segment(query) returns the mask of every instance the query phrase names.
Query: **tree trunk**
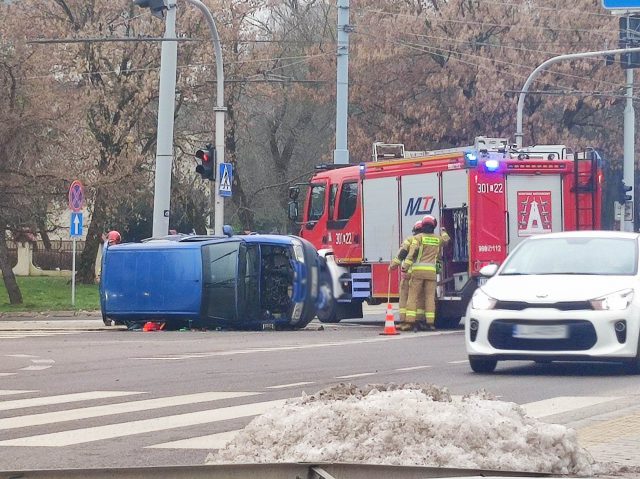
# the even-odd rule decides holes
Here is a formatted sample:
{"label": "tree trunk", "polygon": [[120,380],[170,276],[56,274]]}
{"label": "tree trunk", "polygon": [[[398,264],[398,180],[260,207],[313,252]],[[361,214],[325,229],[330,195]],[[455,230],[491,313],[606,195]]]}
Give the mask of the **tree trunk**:
{"label": "tree trunk", "polygon": [[9,260],[5,234],[6,230],[3,228],[0,232],[0,268],[4,282],[5,287],[8,293],[9,299],[11,305],[17,305],[23,303],[22,295],[18,285]]}
{"label": "tree trunk", "polygon": [[44,247],[46,251],[50,251],[52,247],[50,238],[49,238],[44,219],[40,217],[36,219],[36,220],[39,233],[43,242]]}
{"label": "tree trunk", "polygon": [[77,279],[80,283],[87,284],[91,284],[95,283],[95,262],[100,243],[102,242],[102,234],[105,228],[106,214],[106,206],[103,199],[104,195],[100,186],[96,192],[94,207],[92,212],[91,219],[86,238],[84,248],[80,256],[77,274]]}

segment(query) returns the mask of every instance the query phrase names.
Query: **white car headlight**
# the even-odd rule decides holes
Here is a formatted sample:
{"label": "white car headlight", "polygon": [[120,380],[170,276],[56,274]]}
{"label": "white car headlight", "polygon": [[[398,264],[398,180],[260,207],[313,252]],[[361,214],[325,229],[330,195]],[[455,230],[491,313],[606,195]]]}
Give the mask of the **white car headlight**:
{"label": "white car headlight", "polygon": [[630,304],[633,299],[634,292],[633,289],[627,289],[618,291],[602,297],[594,299],[590,301],[591,305],[594,310],[599,310],[618,311],[626,309]]}
{"label": "white car headlight", "polygon": [[497,300],[489,296],[480,289],[477,289],[474,293],[471,300],[471,305],[472,309],[481,310],[489,310],[493,309],[497,301]]}

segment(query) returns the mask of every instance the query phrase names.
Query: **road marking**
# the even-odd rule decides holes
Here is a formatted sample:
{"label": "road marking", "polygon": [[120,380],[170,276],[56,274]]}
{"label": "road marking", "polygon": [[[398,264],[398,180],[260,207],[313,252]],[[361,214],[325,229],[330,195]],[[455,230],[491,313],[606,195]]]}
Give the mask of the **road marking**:
{"label": "road marking", "polygon": [[56,447],[60,447],[128,436],[191,426],[262,414],[284,404],[286,400],[269,401],[182,414],[129,422],[71,430],[60,432],[24,437],[10,440],[0,441],[0,446]]}
{"label": "road marking", "polygon": [[[82,331],[0,331],[0,339],[19,339],[35,337],[46,337],[66,335],[78,334]],[[27,356],[18,356],[21,357],[29,357]]]}
{"label": "road marking", "polygon": [[349,375],[339,376],[335,377],[335,379],[346,379],[364,377],[371,376],[377,374],[374,372],[370,372],[368,373],[362,373]]}
{"label": "road marking", "polygon": [[[144,357],[136,357],[131,359],[143,360],[175,361],[189,359],[198,359],[225,356],[270,352],[276,352],[311,349],[338,346],[346,346],[381,342],[386,341],[396,341],[420,338],[433,335],[433,333],[414,333],[409,335],[393,336],[394,337],[385,336],[377,338],[360,339],[356,340],[334,341],[330,342],[301,345],[286,346],[267,348],[256,348],[222,351],[184,354],[172,356]],[[442,334],[447,334],[447,332],[443,332]]]}
{"label": "road marking", "polygon": [[127,402],[53,412],[0,419],[0,430],[4,430],[69,421],[151,410],[176,406],[201,403],[205,402],[251,396],[261,394],[256,392],[207,392],[193,394]]}
{"label": "road marking", "polygon": [[433,367],[430,365],[425,365],[423,366],[417,366],[401,368],[397,368],[396,371],[411,371],[429,368]]}
{"label": "road marking", "polygon": [[299,382],[295,383],[286,384],[271,386],[267,386],[266,389],[281,389],[300,386],[306,385],[315,384],[314,382]]}
{"label": "road marking", "polygon": [[11,376],[18,374],[16,373],[0,373],[0,377]]}
{"label": "road marking", "polygon": [[459,364],[468,363],[468,359],[464,359],[466,360],[451,361],[446,364]]}
{"label": "road marking", "polygon": [[31,362],[35,364],[50,364],[55,363],[55,360],[51,359],[32,359]]}
{"label": "road marking", "polygon": [[4,401],[0,401],[0,411],[4,411],[32,407],[43,406],[88,400],[112,398],[132,395],[145,394],[141,392],[119,391],[91,391],[89,392],[77,393],[44,397]]}
{"label": "road marking", "polygon": [[6,357],[23,358],[36,358],[39,356],[24,354],[13,354],[11,355],[5,355]]}
{"label": "road marking", "polygon": [[521,406],[530,417],[539,418],[567,412],[607,402],[619,399],[619,397],[598,397],[594,396],[578,397],[556,397],[544,400],[523,404]]}
{"label": "road marking", "polygon": [[207,450],[224,448],[241,430],[233,430],[230,431],[203,436],[180,440],[149,446],[146,448],[171,449],[207,449]]}
{"label": "road marking", "polygon": [[36,371],[48,369],[52,367],[51,363],[48,365],[35,365],[29,366],[22,368],[19,369],[22,371]]}
{"label": "road marking", "polygon": [[[28,393],[39,392],[36,390],[0,390],[0,396],[16,395]],[[13,374],[11,373],[1,373],[4,374]]]}

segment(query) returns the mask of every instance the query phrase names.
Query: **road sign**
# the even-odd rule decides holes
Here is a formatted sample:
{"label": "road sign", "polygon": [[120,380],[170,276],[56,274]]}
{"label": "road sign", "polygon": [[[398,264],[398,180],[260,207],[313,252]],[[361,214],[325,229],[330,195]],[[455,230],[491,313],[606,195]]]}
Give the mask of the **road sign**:
{"label": "road sign", "polygon": [[68,194],[69,206],[72,211],[77,212],[81,211],[84,205],[84,189],[82,184],[79,180],[74,180],[70,186]]}
{"label": "road sign", "polygon": [[616,10],[626,10],[624,11],[633,10],[640,10],[640,0],[602,0],[602,4],[605,9]]}
{"label": "road sign", "polygon": [[82,236],[83,232],[83,212],[71,212],[70,231],[70,235],[73,237],[77,237]]}
{"label": "road sign", "polygon": [[219,195],[223,197],[228,197],[232,196],[232,188],[233,172],[233,168],[231,163],[221,163],[219,166],[219,176],[220,180]]}

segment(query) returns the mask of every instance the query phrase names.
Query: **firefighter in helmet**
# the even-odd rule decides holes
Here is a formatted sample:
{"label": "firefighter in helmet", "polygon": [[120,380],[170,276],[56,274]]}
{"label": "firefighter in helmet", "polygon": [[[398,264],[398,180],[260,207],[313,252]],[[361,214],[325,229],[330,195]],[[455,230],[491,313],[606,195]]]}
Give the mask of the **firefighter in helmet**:
{"label": "firefighter in helmet", "polygon": [[435,303],[437,280],[437,263],[441,257],[443,246],[451,240],[443,227],[440,236],[434,233],[437,223],[436,218],[428,214],[422,221],[422,232],[416,236],[412,242],[407,256],[402,263],[402,271],[411,271],[411,277],[409,287],[409,293],[407,301],[407,321],[410,322],[412,317],[416,319],[418,308],[424,308],[426,321],[414,325],[423,330],[435,329]]}
{"label": "firefighter in helmet", "polygon": [[[399,294],[399,319],[400,321],[399,330],[409,330],[413,328],[414,325],[406,322],[406,307],[409,290],[410,271],[400,273],[401,275]],[[401,245],[396,255],[392,260],[389,266],[389,271],[395,270],[402,262],[406,257],[409,251],[412,242],[415,236],[421,232],[422,224],[421,220],[415,223],[412,229],[412,235],[406,238]],[[413,320],[420,319],[420,310],[417,315]],[[422,311],[422,316],[424,316],[424,311]]]}

